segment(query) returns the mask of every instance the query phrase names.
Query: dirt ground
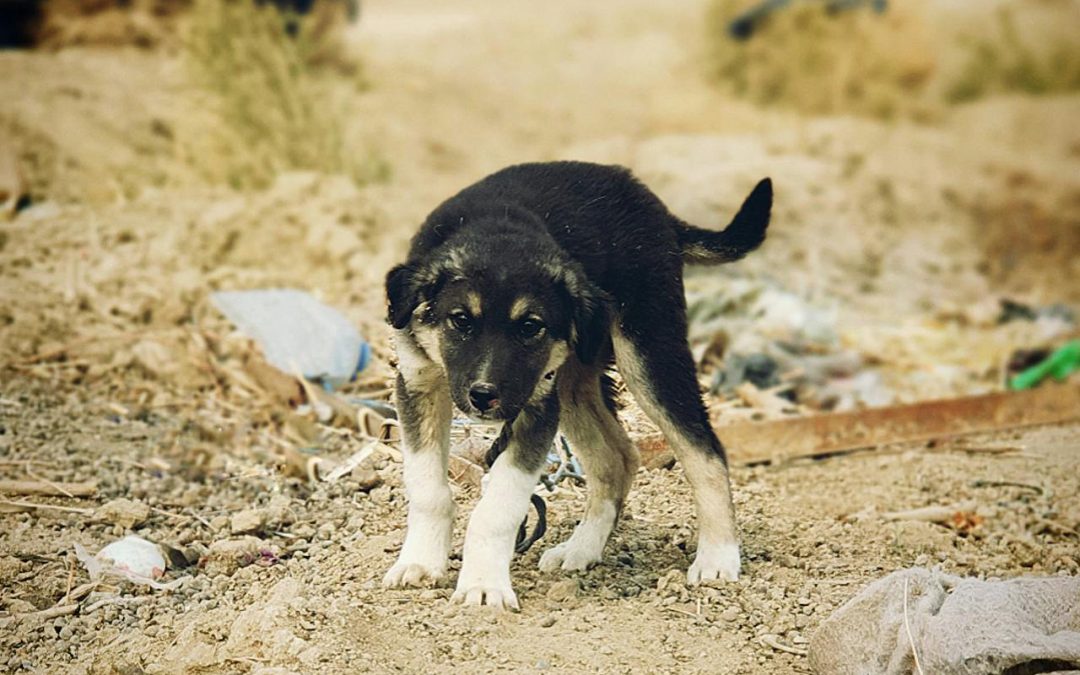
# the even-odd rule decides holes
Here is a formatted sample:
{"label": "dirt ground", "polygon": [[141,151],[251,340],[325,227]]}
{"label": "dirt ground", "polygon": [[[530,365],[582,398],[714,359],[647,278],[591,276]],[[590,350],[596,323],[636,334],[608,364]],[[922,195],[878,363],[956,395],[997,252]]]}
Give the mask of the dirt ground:
{"label": "dirt ground", "polygon": [[[583,574],[540,574],[541,551],[569,535],[585,503],[582,489],[565,484],[548,496],[550,532],[512,567],[522,612],[505,616],[451,606],[449,588],[388,592],[379,585],[403,540],[405,512],[400,463],[384,451],[339,483],[313,483],[281,469],[286,451],[302,446],[329,458],[344,458],[363,444],[355,433],[308,424],[270,400],[241,368],[248,348],[207,300],[212,290],[280,286],[305,288],[343,311],[373,344],[373,364],[346,393],[385,398],[392,369],[383,317],[382,275],[403,254],[409,234],[439,201],[488,172],[517,161],[570,158],[627,164],[683,218],[707,226],[722,226],[757,179],[770,174],[778,193],[765,247],[736,266],[689,273],[688,294],[697,302],[744,282],[786,290],[826,317],[835,344],[862,355],[894,402],[999,390],[1010,352],[1076,334],[1076,325],[996,320],[1002,296],[1037,305],[1080,303],[1080,96],[1000,96],[949,108],[929,122],[805,116],[732,100],[702,75],[701,3],[551,1],[539,6],[472,0],[367,2],[348,43],[361,56],[368,85],[349,96],[348,143],[386,159],[391,177],[364,185],[316,172],[287,172],[265,190],[238,192],[204,181],[185,159],[181,138],[205,113],[174,52],[122,47],[0,52],[0,128],[13,143],[31,190],[31,205],[0,229],[0,479],[98,482],[89,498],[6,495],[0,513],[0,670],[107,673],[466,672],[809,672],[803,652],[816,626],[868,582],[914,564],[981,578],[1080,574],[1080,423],[732,469],[744,554],[743,577],[736,583],[694,589],[684,584],[695,541],[690,495],[680,469],[643,469],[602,564]],[[96,586],[63,616],[40,616],[89,580],[74,556],[75,542],[93,551],[129,532],[202,555],[199,565],[167,572],[181,587],[162,592],[113,582]],[[930,505],[964,506],[970,520],[954,525],[884,520],[880,514]],[[477,490],[457,484],[456,552]],[[708,401],[718,421],[754,412],[710,393]],[[137,501],[134,523],[98,506],[120,498]],[[625,414],[636,437],[652,431],[630,408]],[[771,339],[753,321],[739,325],[755,339]]]}

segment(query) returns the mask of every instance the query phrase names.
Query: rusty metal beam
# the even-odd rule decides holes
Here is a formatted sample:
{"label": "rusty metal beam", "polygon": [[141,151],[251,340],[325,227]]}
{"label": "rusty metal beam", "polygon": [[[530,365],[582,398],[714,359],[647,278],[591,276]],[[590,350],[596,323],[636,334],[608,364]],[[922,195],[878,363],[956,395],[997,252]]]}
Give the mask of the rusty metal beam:
{"label": "rusty metal beam", "polygon": [[[744,422],[720,427],[716,430],[727,450],[730,462],[737,464],[754,464],[800,457],[810,457],[869,448],[896,443],[942,439],[982,432],[1080,420],[1080,386],[1073,384],[1048,384],[1036,389],[930,401],[841,413],[832,413],[765,422]],[[639,442],[646,466],[661,466],[670,461],[670,453],[659,439],[647,438]]]}

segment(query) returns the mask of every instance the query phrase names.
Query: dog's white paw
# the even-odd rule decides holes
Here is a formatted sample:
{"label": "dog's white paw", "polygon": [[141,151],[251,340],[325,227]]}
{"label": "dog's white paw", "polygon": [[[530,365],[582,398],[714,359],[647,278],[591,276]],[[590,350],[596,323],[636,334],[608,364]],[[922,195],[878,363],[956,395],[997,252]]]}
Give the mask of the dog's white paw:
{"label": "dog's white paw", "polygon": [[539,563],[539,570],[546,572],[550,572],[560,568],[566,571],[585,571],[600,561],[602,557],[603,542],[598,546],[584,546],[572,538],[549,549],[542,554]]}
{"label": "dog's white paw", "polygon": [[519,611],[520,607],[516,596],[509,582],[494,582],[464,583],[459,582],[457,588],[451,598],[451,602],[458,603],[468,606],[487,606],[492,607],[499,611]]}
{"label": "dog's white paw", "polygon": [[688,570],[687,577],[689,584],[694,585],[711,581],[738,581],[740,566],[740,549],[737,543],[706,545],[700,544],[694,561]]}
{"label": "dog's white paw", "polygon": [[389,588],[435,586],[446,577],[446,566],[429,565],[399,561],[383,577],[383,586]]}

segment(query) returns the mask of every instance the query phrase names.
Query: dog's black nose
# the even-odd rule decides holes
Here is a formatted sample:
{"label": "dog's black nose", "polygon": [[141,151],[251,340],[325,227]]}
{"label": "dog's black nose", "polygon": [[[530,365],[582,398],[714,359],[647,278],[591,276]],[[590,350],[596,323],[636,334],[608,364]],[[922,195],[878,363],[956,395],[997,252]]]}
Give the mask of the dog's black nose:
{"label": "dog's black nose", "polygon": [[470,402],[479,412],[486,412],[499,406],[498,393],[497,389],[493,384],[481,382],[475,384],[470,388],[469,395]]}

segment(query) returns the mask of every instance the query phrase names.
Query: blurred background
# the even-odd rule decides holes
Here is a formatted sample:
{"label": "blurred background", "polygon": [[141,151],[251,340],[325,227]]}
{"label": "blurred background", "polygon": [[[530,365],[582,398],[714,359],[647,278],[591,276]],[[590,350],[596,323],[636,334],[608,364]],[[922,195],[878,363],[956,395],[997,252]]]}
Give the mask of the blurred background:
{"label": "blurred background", "polygon": [[[283,483],[301,448],[321,456],[348,456],[359,442],[332,424],[295,385],[251,375],[252,344],[215,307],[211,292],[287,287],[304,290],[343,313],[367,343],[371,359],[338,396],[387,403],[393,362],[384,317],[383,274],[404,255],[410,236],[437,203],[490,172],[519,161],[575,159],[627,165],[681,217],[703,227],[723,227],[757,179],[771,175],[777,194],[765,247],[735,266],[687,272],[693,349],[715,421],[766,420],[1006,390],[1006,381],[1077,337],[1080,279],[1080,4],[1075,0],[750,1],[738,0],[535,2],[373,0],[0,0],[0,398],[9,432],[0,439],[14,478],[24,458],[48,463],[54,480],[96,477],[101,495],[183,504],[200,518],[182,524],[153,515],[145,532],[191,544],[230,527],[213,520],[282,490],[293,496],[305,544],[323,539],[316,513],[357,531],[348,490],[308,492],[303,469]],[[18,513],[2,546],[60,561],[50,534],[79,528],[104,542],[113,529]],[[402,495],[392,455],[376,459],[376,489],[367,533],[392,538],[403,521]],[[16,665],[91,659],[100,646],[56,651],[36,635],[18,642]],[[18,597],[42,610],[63,593],[68,569],[58,562],[38,588]],[[1004,543],[998,559],[972,554],[969,570],[991,573],[1029,564]],[[913,482],[938,495],[954,494],[953,478],[927,479],[920,468]],[[392,558],[377,546],[365,555],[373,579]],[[1077,572],[1076,556],[1048,557],[1045,571]],[[630,408],[625,415],[637,439],[655,431]],[[4,584],[38,569],[19,557]],[[644,587],[654,585],[670,559],[648,569]],[[844,485],[846,471],[835,471],[813,483]],[[1052,442],[1075,449],[1076,426]],[[169,468],[129,473],[156,458]],[[333,508],[305,502],[312,493],[332,501]],[[866,576],[880,551],[867,544]],[[731,645],[736,663],[759,662]],[[1071,526],[1080,527],[1080,504],[1071,503]],[[929,476],[955,476],[953,467],[929,470]]]}

